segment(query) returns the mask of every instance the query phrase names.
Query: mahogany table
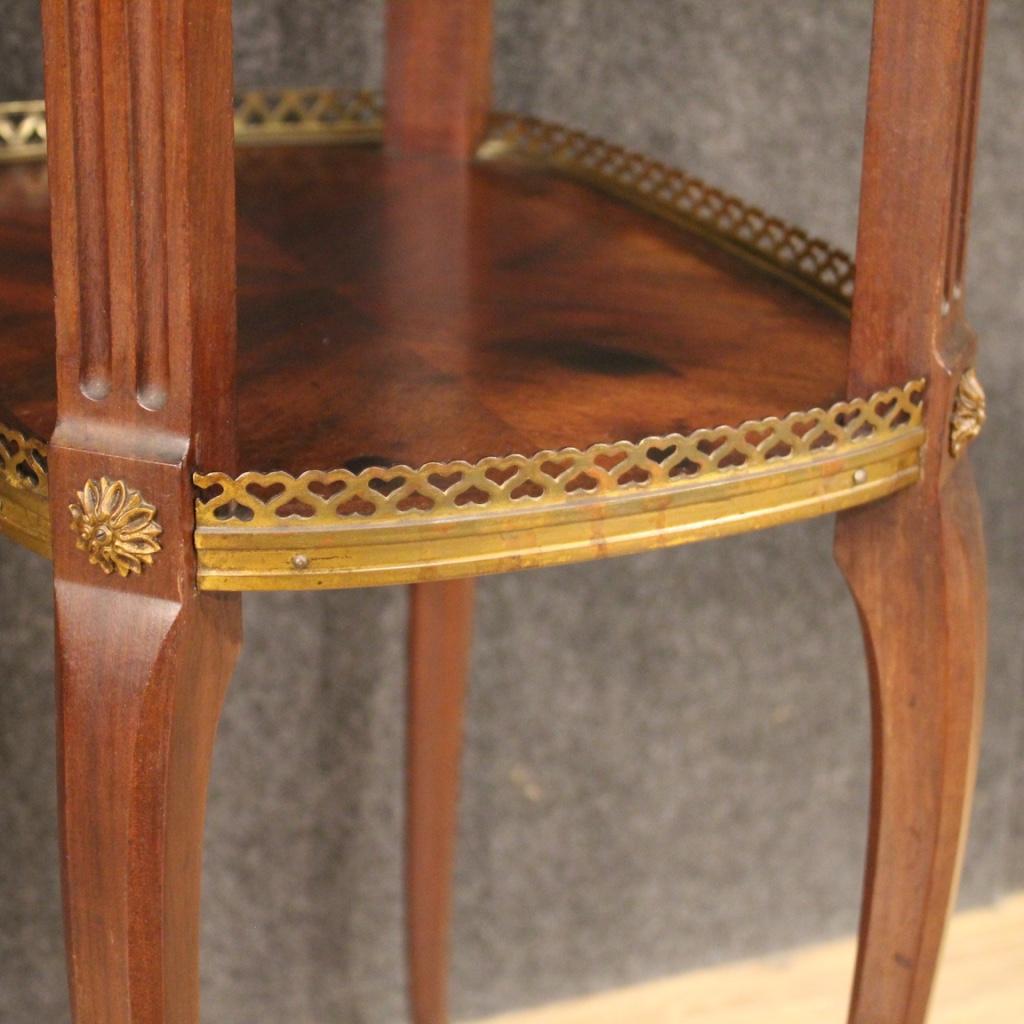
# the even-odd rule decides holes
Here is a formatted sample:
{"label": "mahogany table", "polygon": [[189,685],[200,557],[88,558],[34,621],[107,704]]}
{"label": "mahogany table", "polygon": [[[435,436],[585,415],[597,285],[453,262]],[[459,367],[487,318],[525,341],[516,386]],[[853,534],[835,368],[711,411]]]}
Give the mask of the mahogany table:
{"label": "mahogany table", "polygon": [[386,117],[378,95],[310,90],[233,96],[230,0],[43,0],[47,101],[0,107],[0,530],[53,560],[57,619],[62,867],[70,984],[75,1024],[196,1024],[199,1018],[197,917],[205,793],[217,717],[240,642],[240,591],[411,584],[408,891],[411,988],[415,1024],[445,1024],[450,889],[461,725],[474,576],[658,548],[838,512],[836,554],[860,609],[873,682],[874,784],[861,939],[850,1018],[852,1024],[920,1024],[924,1019],[960,860],[976,762],[985,651],[985,565],[977,499],[965,448],[984,422],[984,396],[973,370],[975,339],[964,320],[964,267],[985,0],[876,0],[856,274],[840,251],[682,172],[560,126],[490,110],[491,21],[488,0],[390,0]]}

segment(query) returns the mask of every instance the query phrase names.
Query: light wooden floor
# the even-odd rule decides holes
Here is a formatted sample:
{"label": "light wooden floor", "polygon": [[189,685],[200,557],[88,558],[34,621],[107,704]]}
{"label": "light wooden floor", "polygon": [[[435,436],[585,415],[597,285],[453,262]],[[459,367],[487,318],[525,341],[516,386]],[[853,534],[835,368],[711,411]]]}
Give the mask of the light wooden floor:
{"label": "light wooden floor", "polygon": [[[845,1020],[846,1002],[854,956],[853,941],[844,941],[755,962],[733,964],[565,1004],[488,1019],[487,1024],[775,1024],[842,1024]],[[952,925],[929,1024],[1024,1024],[1024,895],[1019,895],[994,908],[958,915]]]}

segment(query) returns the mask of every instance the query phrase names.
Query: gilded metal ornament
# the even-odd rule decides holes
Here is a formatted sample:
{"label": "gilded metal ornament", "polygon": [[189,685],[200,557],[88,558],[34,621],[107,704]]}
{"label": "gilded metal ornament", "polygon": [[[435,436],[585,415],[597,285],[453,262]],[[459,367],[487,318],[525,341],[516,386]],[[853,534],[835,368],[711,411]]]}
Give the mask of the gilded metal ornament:
{"label": "gilded metal ornament", "polygon": [[972,441],[981,433],[987,416],[986,405],[986,396],[974,367],[965,370],[960,379],[955,397],[951,421],[950,450],[954,458],[958,458]]}
{"label": "gilded metal ornament", "polygon": [[498,112],[492,116],[488,134],[477,155],[482,160],[516,159],[534,164],[578,180],[702,237],[719,247],[798,288],[849,316],[855,273],[854,260],[842,250],[686,172],[596,137],[536,118]]}
{"label": "gilded metal ornament", "polygon": [[42,442],[12,428],[7,427],[0,423],[0,480],[11,488],[38,494],[42,498],[46,498],[48,491],[47,464],[47,446]]}
{"label": "gilded metal ornament", "polygon": [[[383,132],[383,101],[380,93],[360,90],[307,88],[301,89],[256,90],[241,94],[235,98],[235,133],[238,144],[279,144],[354,143],[378,141]],[[0,162],[39,160],[46,156],[46,121],[44,100],[0,102]]]}
{"label": "gilded metal ornament", "polygon": [[0,163],[8,161],[38,158],[45,155],[46,149],[45,103],[39,99],[30,101],[6,102],[0,103]]}
{"label": "gilded metal ornament", "polygon": [[44,443],[0,422],[0,533],[38,553],[49,556],[51,546],[49,517],[47,447]]}
{"label": "gilded metal ornament", "polygon": [[243,93],[235,99],[235,137],[238,144],[305,144],[378,141],[383,133],[383,96],[378,92],[320,88],[256,90]]}
{"label": "gilded metal ornament", "polygon": [[118,573],[122,577],[140,573],[153,562],[153,556],[162,549],[158,539],[163,529],[156,520],[156,508],[142,497],[140,492],[127,486],[123,481],[101,477],[99,481],[89,480],[77,495],[78,501],[70,505],[71,527],[79,536],[75,546],[86,553],[90,564],[95,564],[106,574]]}
{"label": "gilded metal ornament", "polygon": [[[732,426],[534,454],[497,454],[474,463],[450,462],[368,469],[360,473],[312,468],[296,477],[285,473],[197,473],[196,536],[200,589],[225,590],[345,587],[463,576],[646,550],[802,519],[876,500],[920,480],[920,451],[924,442],[923,381],[912,381],[861,399]],[[495,113],[477,159],[528,162],[602,190],[756,265],[849,316],[854,278],[853,260],[839,250],[688,174],[593,137],[536,119]],[[238,144],[362,143],[381,140],[384,106],[379,93],[310,89],[250,92],[236,98],[235,125]],[[71,514],[81,547],[107,574],[141,572],[160,548],[154,509],[123,484],[105,479],[87,484]],[[45,444],[7,432],[8,455],[0,477],[0,531],[44,553],[49,553],[49,510],[46,499]],[[0,105],[0,159],[39,159],[46,153],[43,104]],[[985,406],[973,374],[962,381],[952,443],[958,448],[980,428]]]}
{"label": "gilded metal ornament", "polygon": [[197,473],[196,543],[200,589],[227,590],[344,587],[407,582],[557,564],[684,543],[810,517],[873,501],[920,479],[924,382],[914,381],[867,398],[747,423],[590,447],[424,465],[306,472],[297,477],[284,472]]}
{"label": "gilded metal ornament", "polygon": [[[496,112],[477,156],[483,160],[510,158],[533,162],[583,181],[709,239],[843,311],[848,311],[853,289],[854,261],[839,249],[689,174],[590,135],[534,118]],[[380,92],[323,88],[254,90],[235,97],[235,134],[238,144],[336,144],[380,141],[383,131],[384,103]],[[0,160],[40,159],[46,152],[45,107],[43,101],[0,103]]]}

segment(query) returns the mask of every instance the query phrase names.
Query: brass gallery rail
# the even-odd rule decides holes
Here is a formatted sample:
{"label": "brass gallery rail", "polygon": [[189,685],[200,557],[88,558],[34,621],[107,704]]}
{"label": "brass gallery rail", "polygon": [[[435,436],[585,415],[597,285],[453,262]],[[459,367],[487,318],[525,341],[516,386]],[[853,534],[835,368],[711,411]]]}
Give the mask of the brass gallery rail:
{"label": "brass gallery rail", "polygon": [[[282,589],[400,583],[568,562],[608,554],[622,554],[738,532],[828,513],[879,499],[919,480],[923,425],[924,382],[914,381],[826,408],[672,435],[527,455],[499,454],[480,461],[301,473],[196,473],[196,542],[200,588],[215,590]],[[524,159],[577,178],[714,243],[846,313],[854,285],[851,259],[825,243],[679,171],[587,136],[527,118],[496,114],[479,159]],[[376,94],[294,90],[244,95],[237,104],[236,130],[239,143],[303,144],[376,141],[381,135],[382,107]],[[45,443],[0,424],[0,531],[40,553],[49,554],[50,530]],[[39,159],[45,152],[45,118],[42,103],[0,104],[0,160]]]}
{"label": "brass gallery rail", "polygon": [[[459,462],[360,471],[310,471],[295,477],[285,473],[197,474],[197,542],[200,588],[226,590],[338,587],[401,582],[562,563],[607,554],[621,554],[729,534],[828,513],[881,498],[919,479],[924,384],[919,380],[872,396],[787,416],[629,443],[602,444],[586,449],[489,458],[472,465]],[[41,554],[50,551],[45,444],[0,426],[0,530]]]}
{"label": "brass gallery rail", "polygon": [[200,587],[223,590],[337,587],[406,582],[564,563],[602,555],[623,554],[734,533],[840,510],[882,497],[918,480],[922,427],[922,381],[870,397],[776,419],[617,444],[463,463],[304,474],[297,478],[282,473],[198,474],[197,531]]}

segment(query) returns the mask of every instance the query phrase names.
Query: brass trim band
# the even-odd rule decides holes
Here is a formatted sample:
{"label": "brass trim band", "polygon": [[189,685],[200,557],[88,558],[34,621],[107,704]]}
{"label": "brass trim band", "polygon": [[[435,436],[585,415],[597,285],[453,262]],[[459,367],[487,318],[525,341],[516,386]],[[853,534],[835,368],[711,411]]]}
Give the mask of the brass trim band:
{"label": "brass trim band", "polygon": [[914,382],[831,407],[681,435],[519,456],[411,467],[372,468],[358,473],[309,471],[297,477],[284,473],[197,473],[196,537],[200,589],[221,590],[334,588],[411,582],[548,565],[669,546],[806,518],[873,501],[919,480],[919,451],[923,443],[923,381]]}
{"label": "brass trim band", "polygon": [[45,102],[40,100],[0,102],[0,163],[27,160],[41,159],[46,153],[46,135]]}
{"label": "brass trim band", "polygon": [[477,155],[484,160],[515,159],[531,162],[584,182],[704,238],[770,274],[783,279],[848,316],[852,301],[855,271],[853,259],[843,251],[686,172],[592,136],[531,117],[497,113],[492,116],[489,134]]}
{"label": "brass trim band", "polygon": [[[329,472],[310,471],[296,478],[284,473],[195,474],[199,587],[212,590],[336,588],[423,580],[548,565],[667,546],[793,521],[868,503],[915,483],[920,477],[919,453],[924,441],[922,381],[917,381],[859,400],[744,425],[575,450],[425,466]],[[41,554],[51,554],[45,444],[0,425],[0,532]]]}
{"label": "brass trim band", "polygon": [[[515,159],[534,162],[587,183],[710,240],[848,314],[855,273],[852,259],[839,249],[687,173],[589,135],[530,117],[495,112],[477,158],[484,160]],[[380,93],[371,91],[312,88],[249,91],[236,97],[235,132],[238,145],[295,145],[377,142],[383,137],[384,103]],[[0,161],[41,159],[46,153],[45,108],[43,101],[0,103]]]}
{"label": "brass trim band", "polygon": [[[284,473],[197,473],[196,534],[200,587],[213,590],[300,589],[408,582],[560,563],[681,543],[801,519],[873,501],[919,480],[924,382],[916,381],[865,398],[731,427],[567,450],[423,466],[307,472],[296,478]],[[531,161],[624,199],[755,264],[848,314],[855,269],[848,255],[690,176],[595,138],[534,119],[495,113],[478,158]],[[240,144],[296,144],[379,141],[384,107],[376,93],[311,89],[248,92],[237,99],[236,136]],[[51,547],[44,444],[0,426],[0,531],[45,555]],[[0,160],[37,159],[45,154],[45,112],[42,102],[0,104]]]}
{"label": "brass trim band", "polygon": [[[255,90],[240,94],[235,101],[235,135],[240,144],[297,144],[375,141],[381,139],[383,124],[382,98],[378,92],[313,88],[308,89]],[[0,102],[0,163],[39,160],[46,156],[46,133],[45,102],[41,100]]]}
{"label": "brass trim band", "polygon": [[48,500],[47,444],[0,423],[0,532],[16,542],[50,558],[51,541]]}

